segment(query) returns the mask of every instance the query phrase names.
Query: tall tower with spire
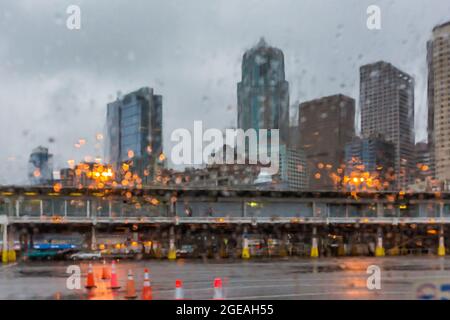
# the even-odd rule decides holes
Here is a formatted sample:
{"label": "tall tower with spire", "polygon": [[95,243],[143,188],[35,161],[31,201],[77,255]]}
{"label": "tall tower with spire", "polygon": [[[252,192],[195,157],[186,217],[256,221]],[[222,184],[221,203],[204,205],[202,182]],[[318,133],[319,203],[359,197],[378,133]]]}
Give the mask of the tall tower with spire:
{"label": "tall tower with spire", "polygon": [[242,62],[242,79],[237,86],[238,108],[238,128],[246,130],[252,128],[257,130],[262,129],[279,129],[280,133],[280,144],[285,144],[288,142],[289,130],[289,83],[285,80],[284,59],[283,52],[279,49],[269,46],[262,37],[256,46],[245,52]]}

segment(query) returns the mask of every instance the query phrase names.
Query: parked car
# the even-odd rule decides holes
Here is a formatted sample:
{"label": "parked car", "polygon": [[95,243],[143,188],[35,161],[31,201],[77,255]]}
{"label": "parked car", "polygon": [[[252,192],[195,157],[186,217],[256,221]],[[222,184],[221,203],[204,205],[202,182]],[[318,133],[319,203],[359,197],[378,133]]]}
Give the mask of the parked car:
{"label": "parked car", "polygon": [[37,249],[33,249],[28,251],[25,255],[26,258],[30,260],[54,260],[63,259],[65,254],[65,250],[50,249],[42,250]]}
{"label": "parked car", "polygon": [[68,257],[72,260],[94,260],[101,259],[102,255],[101,256],[101,252],[91,251],[93,252],[84,251],[86,252],[78,252],[71,255]]}
{"label": "parked car", "polygon": [[181,248],[180,248],[176,250],[177,253],[177,257],[188,257],[193,255],[194,251],[194,247],[191,245],[182,245]]}

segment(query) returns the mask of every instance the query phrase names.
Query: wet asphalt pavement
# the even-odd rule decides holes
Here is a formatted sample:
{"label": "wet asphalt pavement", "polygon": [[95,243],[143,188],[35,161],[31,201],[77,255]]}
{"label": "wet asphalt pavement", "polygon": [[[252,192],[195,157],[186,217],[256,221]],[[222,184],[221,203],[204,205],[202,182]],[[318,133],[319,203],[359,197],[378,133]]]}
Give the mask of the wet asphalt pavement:
{"label": "wet asphalt pavement", "polygon": [[[116,264],[121,289],[115,291],[109,290],[110,280],[101,280],[102,262],[93,263],[95,279],[97,288],[92,290],[85,289],[88,262],[73,263],[68,261],[50,262],[21,262],[14,264],[0,266],[0,299],[124,299],[127,278],[126,273],[130,268],[133,272],[139,298],[142,287],[144,268],[149,268],[153,299],[174,299],[175,279],[182,279],[184,286],[184,299],[211,299],[213,295],[213,281],[217,276],[223,279],[225,299],[397,299],[415,299],[418,285],[444,279],[450,279],[450,259],[433,257],[390,257],[378,258],[349,257],[345,258],[296,259],[278,260],[222,261],[209,260],[205,262],[198,260],[156,261],[158,260],[134,261],[120,261]],[[367,267],[375,264],[381,268],[381,290],[371,290],[367,289]],[[66,284],[68,278],[67,267],[74,264],[81,266],[81,288],[69,290]]]}

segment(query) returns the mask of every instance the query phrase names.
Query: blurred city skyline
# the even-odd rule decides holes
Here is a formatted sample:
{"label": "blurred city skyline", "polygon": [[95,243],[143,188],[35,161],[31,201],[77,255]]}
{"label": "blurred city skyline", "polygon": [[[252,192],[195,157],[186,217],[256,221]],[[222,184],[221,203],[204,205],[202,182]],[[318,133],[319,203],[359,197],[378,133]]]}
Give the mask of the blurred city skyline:
{"label": "blurred city skyline", "polygon": [[[41,1],[38,6],[34,0],[2,2],[0,60],[3,105],[0,109],[0,151],[0,184],[27,183],[27,160],[32,149],[39,145],[47,146],[54,155],[55,168],[65,167],[70,159],[83,160],[84,156],[103,157],[103,147],[96,138],[97,134],[104,134],[106,118],[106,104],[116,99],[118,91],[126,93],[147,85],[163,96],[163,137],[165,153],[170,152],[170,133],[177,128],[192,128],[194,120],[203,120],[208,126],[223,129],[236,126],[237,112],[236,86],[241,78],[242,55],[263,36],[269,44],[282,50],[285,58],[286,79],[289,83],[291,118],[296,118],[299,102],[339,93],[353,97],[359,106],[359,66],[381,60],[390,62],[415,77],[416,141],[426,140],[426,45],[434,26],[450,19],[450,7],[440,0],[430,1],[424,9],[418,1],[370,1],[348,0],[337,3],[330,1],[217,1],[173,2],[155,1]],[[73,31],[66,28],[66,7],[75,3],[81,7],[81,30]],[[371,3],[381,7],[382,30],[368,30],[366,9]],[[82,138],[87,143],[74,147]]]}

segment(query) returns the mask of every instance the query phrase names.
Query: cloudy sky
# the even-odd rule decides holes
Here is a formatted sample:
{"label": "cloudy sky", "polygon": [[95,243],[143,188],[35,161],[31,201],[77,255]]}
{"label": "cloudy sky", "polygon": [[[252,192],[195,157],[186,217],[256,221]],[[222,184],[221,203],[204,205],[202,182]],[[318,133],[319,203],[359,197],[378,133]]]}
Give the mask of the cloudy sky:
{"label": "cloudy sky", "polygon": [[[115,99],[118,91],[125,93],[143,86],[150,86],[163,96],[165,151],[170,152],[170,133],[177,128],[192,128],[194,120],[203,120],[206,126],[220,129],[236,125],[236,84],[240,78],[240,65],[242,54],[263,36],[271,45],[281,48],[285,55],[286,73],[290,86],[291,114],[294,119],[299,102],[338,92],[358,98],[358,69],[360,65],[383,59],[389,61],[416,78],[416,140],[425,139],[426,95],[426,44],[434,25],[450,20],[450,4],[445,0],[398,0],[392,1],[340,0],[117,0],[0,0],[0,184],[27,183],[27,158],[34,147],[41,145],[49,147],[55,158],[55,168],[66,166],[69,159],[81,160],[86,156],[103,156],[103,146],[94,138],[105,129],[106,103]],[[366,26],[366,8],[374,3],[381,8],[381,31],[368,30]],[[66,29],[66,9],[71,3],[81,7],[81,30]],[[80,138],[87,143],[79,149],[74,146]]]}

